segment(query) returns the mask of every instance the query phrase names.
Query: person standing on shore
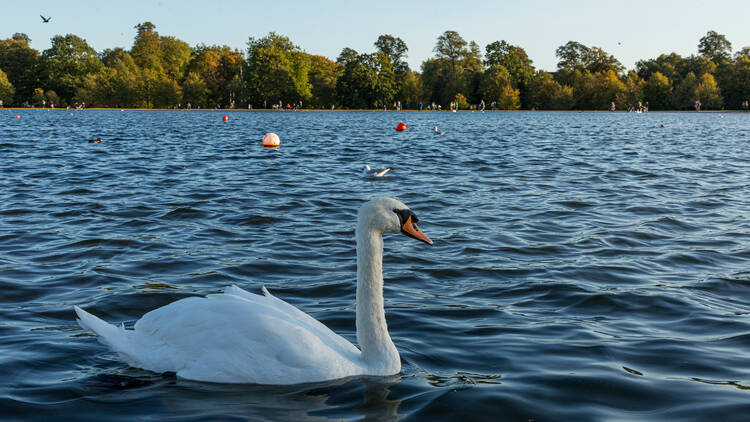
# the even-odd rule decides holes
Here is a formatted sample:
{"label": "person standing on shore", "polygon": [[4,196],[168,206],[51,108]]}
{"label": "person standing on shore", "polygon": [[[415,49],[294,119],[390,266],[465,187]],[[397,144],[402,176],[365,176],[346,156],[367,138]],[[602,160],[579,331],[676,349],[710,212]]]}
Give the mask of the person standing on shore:
{"label": "person standing on shore", "polygon": [[700,112],[701,106],[701,102],[698,100],[696,100],[694,105],[696,112]]}
{"label": "person standing on shore", "polygon": [[611,112],[615,112],[616,108],[616,105],[614,101],[612,102],[611,102],[609,111]]}

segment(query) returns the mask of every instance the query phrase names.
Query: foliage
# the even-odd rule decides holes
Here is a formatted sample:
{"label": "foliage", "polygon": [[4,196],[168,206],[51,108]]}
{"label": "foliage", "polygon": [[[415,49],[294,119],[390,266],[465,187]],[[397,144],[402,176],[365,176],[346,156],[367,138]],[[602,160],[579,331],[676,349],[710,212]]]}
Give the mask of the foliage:
{"label": "foliage", "polygon": [[564,69],[584,71],[588,71],[593,73],[604,72],[611,70],[619,74],[624,70],[624,66],[613,56],[598,47],[588,47],[580,43],[574,41],[570,41],[564,45],[559,47],[556,51],[556,55],[560,60],[557,65],[559,69]]}
{"label": "foliage", "polygon": [[459,93],[455,95],[454,101],[457,109],[467,109],[469,108],[469,104],[466,98],[463,94]]}
{"label": "foliage", "polygon": [[8,79],[6,74],[0,68],[0,100],[2,100],[4,104],[9,104],[12,102],[13,96],[15,92],[15,89]]}
{"label": "foliage", "polygon": [[672,85],[669,78],[659,72],[656,72],[647,80],[643,88],[644,100],[649,103],[649,108],[655,110],[661,110],[670,108],[672,100]]}
{"label": "foliage", "polygon": [[495,65],[503,66],[509,73],[511,85],[521,91],[522,95],[522,100],[526,98],[527,86],[532,77],[534,76],[535,70],[531,60],[523,48],[511,45],[504,40],[493,42],[485,47],[485,64],[490,68]]}
{"label": "foliage", "polygon": [[52,46],[42,53],[42,64],[47,82],[45,85],[50,89],[54,89],[62,99],[68,103],[72,102],[75,92],[81,87],[84,76],[101,71],[104,67],[96,52],[84,39],[72,34],[52,37]]}
{"label": "foliage", "polygon": [[9,81],[15,89],[15,93],[13,102],[20,104],[30,99],[34,89],[39,86],[40,75],[39,68],[39,52],[28,46],[29,38],[24,34],[16,34],[12,39],[0,40],[0,67],[5,73]]}
{"label": "foliage", "polygon": [[315,107],[329,107],[336,104],[336,81],[340,72],[340,65],[322,56],[309,56],[310,67],[309,76],[309,81],[312,86],[311,91],[312,96],[309,102]]}
{"label": "foliage", "polygon": [[538,71],[531,79],[528,86],[529,98],[529,107],[539,110],[567,110],[572,108],[575,103],[572,86],[564,86],[557,82],[550,73],[543,71]]}
{"label": "foliage", "polygon": [[153,22],[144,22],[135,26],[136,33],[131,48],[105,49],[98,54],[81,38],[73,34],[53,36],[51,47],[40,54],[29,46],[30,38],[22,32],[0,41],[0,95],[6,105],[54,104],[59,107],[77,101],[94,106],[123,107],[168,107],[189,103],[194,107],[268,107],[279,102],[317,108],[341,107],[372,108],[390,107],[398,100],[404,108],[417,108],[420,103],[436,103],[445,108],[458,98],[463,105],[496,102],[499,109],[608,109],[613,101],[620,110],[640,103],[649,103],[651,109],[691,109],[695,101],[701,101],[704,108],[738,108],[743,101],[750,99],[750,47],[744,47],[733,54],[729,40],[712,30],[699,40],[697,53],[685,57],[672,53],[637,62],[634,70],[627,73],[617,59],[602,49],[571,41],[557,48],[558,68],[556,72],[536,71],[525,50],[504,40],[492,42],[482,50],[476,42],[464,39],[457,31],[445,31],[436,40],[433,57],[422,62],[420,72],[412,71],[406,62],[408,47],[402,39],[390,34],[380,35],[374,43],[375,52],[362,54],[345,47],[336,61],[304,52],[287,37],[273,33],[258,39],[250,38],[245,52],[225,46],[200,44],[192,48],[176,37],[159,35]]}
{"label": "foliage", "polygon": [[701,78],[695,90],[695,95],[702,104],[702,107],[708,109],[718,109],[722,107],[723,103],[720,90],[714,78],[711,74],[705,73]]}
{"label": "foliage", "polygon": [[342,72],[336,83],[336,92],[341,104],[356,108],[381,108],[391,106],[396,92],[396,84],[392,64],[388,56],[382,53],[360,54],[346,47],[339,56],[337,62],[342,68]]}
{"label": "foliage", "polygon": [[709,31],[706,35],[700,39],[698,46],[698,52],[712,61],[717,64],[731,60],[731,44],[725,36],[714,31]]}
{"label": "foliage", "polygon": [[516,110],[520,108],[520,98],[519,91],[513,88],[511,75],[505,67],[499,64],[494,64],[484,73],[480,89],[485,102],[497,102],[498,108],[502,110]]}
{"label": "foliage", "polygon": [[280,101],[296,103],[300,101],[307,101],[311,96],[310,85],[308,81],[308,74],[310,66],[308,56],[304,53],[286,37],[270,32],[267,36],[259,39],[250,38],[248,42],[246,80],[250,102],[255,104],[266,103],[270,104]]}

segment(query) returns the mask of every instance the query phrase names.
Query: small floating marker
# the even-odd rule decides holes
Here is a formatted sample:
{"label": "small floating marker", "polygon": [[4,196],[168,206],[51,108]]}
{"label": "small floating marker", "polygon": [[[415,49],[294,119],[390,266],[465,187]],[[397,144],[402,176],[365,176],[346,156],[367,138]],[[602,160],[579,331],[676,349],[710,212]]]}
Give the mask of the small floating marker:
{"label": "small floating marker", "polygon": [[274,133],[270,132],[265,134],[262,140],[262,142],[264,147],[278,147],[280,144],[280,139],[278,135]]}
{"label": "small floating marker", "polygon": [[17,119],[20,119],[20,115],[15,115],[16,120]]}
{"label": "small floating marker", "polygon": [[225,114],[222,118],[223,121],[226,122],[228,121],[228,116],[226,115]]}
{"label": "small floating marker", "polygon": [[402,131],[406,130],[407,124],[403,122],[399,122],[401,123],[398,123],[395,129],[397,131]]}

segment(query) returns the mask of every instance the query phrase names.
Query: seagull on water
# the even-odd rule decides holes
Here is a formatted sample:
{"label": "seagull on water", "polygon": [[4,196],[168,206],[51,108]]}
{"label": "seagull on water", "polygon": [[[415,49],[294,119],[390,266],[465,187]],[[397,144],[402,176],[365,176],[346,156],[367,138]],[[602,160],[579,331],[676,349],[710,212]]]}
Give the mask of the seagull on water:
{"label": "seagull on water", "polygon": [[433,132],[435,136],[444,135],[445,133],[445,131],[440,131],[438,127],[439,126],[434,126],[433,131]]}
{"label": "seagull on water", "polygon": [[43,21],[43,23],[49,23],[49,22],[51,19],[51,17],[46,18],[42,15],[40,15],[40,16]]}
{"label": "seagull on water", "polygon": [[388,168],[382,167],[379,169],[372,169],[369,165],[365,165],[363,172],[364,177],[383,177],[387,172],[391,170],[391,168]]}

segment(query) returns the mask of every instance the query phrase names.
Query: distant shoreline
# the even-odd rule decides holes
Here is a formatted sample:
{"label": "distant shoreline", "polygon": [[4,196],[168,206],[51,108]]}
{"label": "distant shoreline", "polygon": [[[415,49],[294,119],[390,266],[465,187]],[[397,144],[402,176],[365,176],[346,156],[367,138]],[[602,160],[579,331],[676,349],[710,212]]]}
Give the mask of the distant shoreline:
{"label": "distant shoreline", "polygon": [[[43,108],[37,107],[33,108],[21,107],[3,107],[0,111],[6,110],[21,111],[73,111],[77,112],[84,111],[170,111],[181,112],[202,111],[225,112],[298,112],[302,111],[307,112],[360,112],[364,111],[375,112],[388,112],[393,113],[408,112],[441,113],[450,113],[450,110],[389,110],[367,109],[337,109],[333,110],[327,109],[278,110],[270,109],[197,109],[152,108],[148,109],[144,108],[105,108],[95,107],[83,109],[51,108]],[[629,112],[625,110],[612,112],[608,110],[490,110],[479,111],[475,110],[458,110],[459,113],[590,113],[637,114],[639,113]],[[702,114],[709,113],[744,114],[750,114],[741,110],[703,110],[699,112],[691,110],[656,110],[642,113],[643,114],[668,113]]]}

